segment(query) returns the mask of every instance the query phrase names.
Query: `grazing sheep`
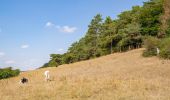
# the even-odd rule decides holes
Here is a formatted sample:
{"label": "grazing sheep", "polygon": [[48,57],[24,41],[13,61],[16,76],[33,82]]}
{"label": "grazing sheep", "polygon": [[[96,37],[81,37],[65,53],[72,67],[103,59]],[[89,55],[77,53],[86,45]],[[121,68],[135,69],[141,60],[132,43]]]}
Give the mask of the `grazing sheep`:
{"label": "grazing sheep", "polygon": [[159,48],[156,48],[157,52],[157,54],[158,56],[160,52]]}
{"label": "grazing sheep", "polygon": [[45,80],[47,81],[51,80],[50,79],[49,71],[47,69],[44,73],[45,77]]}
{"label": "grazing sheep", "polygon": [[28,83],[28,79],[24,77],[20,80],[20,84],[21,83],[23,84]]}

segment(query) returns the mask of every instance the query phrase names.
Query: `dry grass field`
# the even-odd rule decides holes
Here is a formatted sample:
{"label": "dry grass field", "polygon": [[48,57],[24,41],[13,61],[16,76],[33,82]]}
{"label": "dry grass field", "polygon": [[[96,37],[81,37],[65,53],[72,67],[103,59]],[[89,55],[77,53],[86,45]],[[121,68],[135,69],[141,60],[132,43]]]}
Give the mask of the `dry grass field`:
{"label": "dry grass field", "polygon": [[[166,60],[162,60],[156,57],[145,58],[141,56],[143,49],[137,49],[128,52],[122,53],[117,53],[99,58],[66,65],[59,66],[58,68],[54,68],[40,69],[21,73],[18,77],[10,78],[11,79],[0,80],[0,100],[170,100],[170,61]],[[44,82],[44,71],[48,69],[50,72],[51,78],[51,82]],[[19,84],[19,79],[23,77],[23,76],[29,78],[29,84]]]}

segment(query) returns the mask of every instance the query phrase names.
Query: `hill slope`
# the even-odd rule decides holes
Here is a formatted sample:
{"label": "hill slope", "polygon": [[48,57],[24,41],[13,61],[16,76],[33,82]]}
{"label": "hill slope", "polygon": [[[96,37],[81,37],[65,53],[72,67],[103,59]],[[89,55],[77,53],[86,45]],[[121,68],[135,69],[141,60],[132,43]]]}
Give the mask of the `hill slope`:
{"label": "hill slope", "polygon": [[[122,53],[117,53],[110,55],[91,60],[87,61],[84,61],[72,64],[59,66],[58,68],[53,68],[41,69],[33,71],[23,72],[20,76],[4,80],[0,80],[0,100],[170,100],[170,61],[162,60],[156,57],[147,58],[143,58],[141,55],[143,49],[133,50],[128,52]],[[46,69],[50,70],[51,78],[52,80],[49,82],[44,82],[44,77],[43,73]],[[29,83],[24,85],[18,84],[19,79],[24,76],[29,78]]]}

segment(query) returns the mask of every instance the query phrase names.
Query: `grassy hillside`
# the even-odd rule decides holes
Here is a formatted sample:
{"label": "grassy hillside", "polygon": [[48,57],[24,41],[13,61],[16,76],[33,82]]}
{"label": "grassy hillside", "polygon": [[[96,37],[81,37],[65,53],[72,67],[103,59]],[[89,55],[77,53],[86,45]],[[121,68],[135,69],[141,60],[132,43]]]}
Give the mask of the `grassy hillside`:
{"label": "grassy hillside", "polygon": [[[18,77],[10,78],[11,79],[0,80],[0,100],[170,100],[170,65],[170,61],[162,60],[156,57],[146,58],[141,56],[143,49],[137,49],[128,52],[122,53],[116,53],[111,55],[105,56],[99,58],[66,65],[44,69],[40,69],[38,70],[25,72],[21,73]],[[48,69],[51,73],[51,77],[52,81],[48,82],[44,82],[43,72]],[[24,76],[29,78],[29,83],[22,85],[18,84],[19,79]]]}
{"label": "grassy hillside", "polygon": [[170,36],[170,28],[167,30],[166,28],[166,35],[164,32],[160,32],[162,26],[165,32],[164,25],[166,21],[161,20],[161,16],[163,20],[165,16],[163,16],[164,12],[163,5],[163,0],[147,0],[149,1],[143,3],[143,6],[133,6],[131,10],[124,11],[117,16],[117,19],[112,19],[109,15],[105,18],[103,18],[101,14],[97,14],[91,21],[88,26],[87,30],[84,36],[76,42],[72,43],[68,49],[68,51],[63,54],[50,54],[50,60],[42,66],[42,68],[46,67],[50,67],[52,66],[56,67],[63,64],[70,64],[70,63],[82,61],[100,57],[106,55],[113,53],[118,52],[126,51],[138,48],[141,48],[146,38],[150,36],[158,38],[162,38],[166,36]]}

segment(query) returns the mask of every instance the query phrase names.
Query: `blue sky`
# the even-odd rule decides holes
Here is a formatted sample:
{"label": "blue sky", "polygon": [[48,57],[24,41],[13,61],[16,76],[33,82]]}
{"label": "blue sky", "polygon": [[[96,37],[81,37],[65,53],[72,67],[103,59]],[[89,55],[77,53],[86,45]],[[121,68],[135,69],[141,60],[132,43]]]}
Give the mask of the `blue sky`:
{"label": "blue sky", "polygon": [[131,9],[132,6],[137,5],[142,5],[143,2],[148,0],[0,0],[0,68],[11,66],[15,68],[18,68],[22,70],[31,70],[37,68],[41,66],[45,63],[49,61],[49,54],[56,53],[62,53],[66,52],[69,46],[74,42],[78,40],[83,37],[87,30],[87,27],[93,17],[98,13],[102,14],[103,18],[110,15],[114,20],[117,15],[123,11]]}

